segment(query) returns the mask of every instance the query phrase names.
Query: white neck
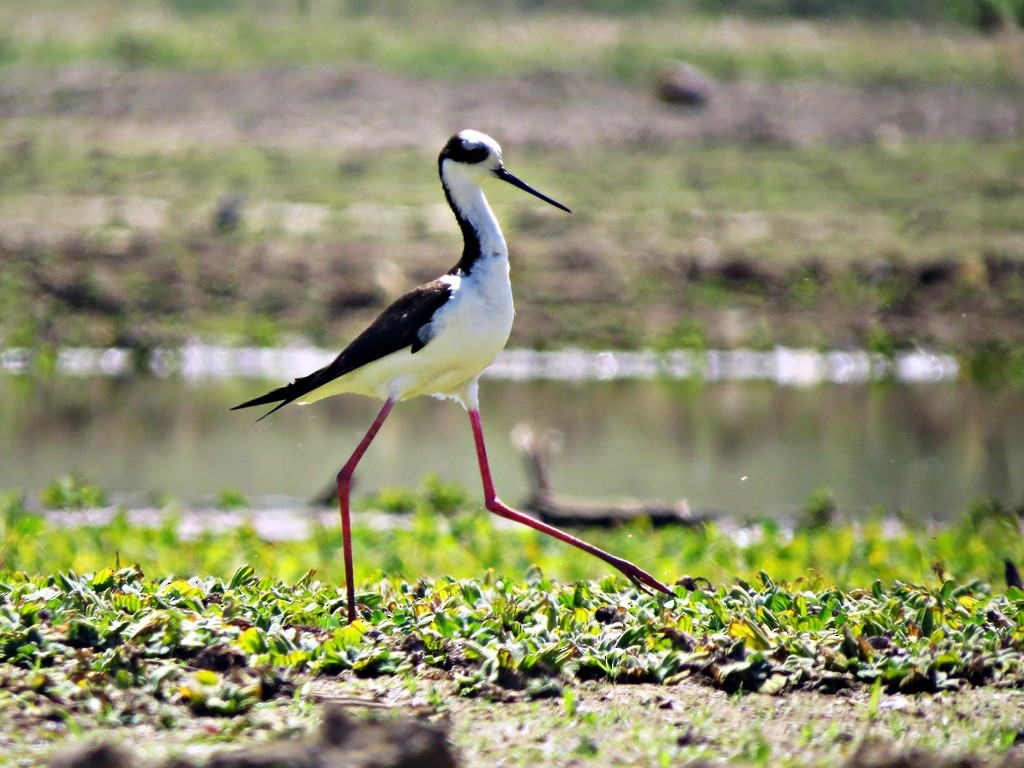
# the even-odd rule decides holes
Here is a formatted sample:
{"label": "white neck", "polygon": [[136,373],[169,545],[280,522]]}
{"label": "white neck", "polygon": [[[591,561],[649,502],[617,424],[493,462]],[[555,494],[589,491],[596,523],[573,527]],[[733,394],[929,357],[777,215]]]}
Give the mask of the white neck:
{"label": "white neck", "polygon": [[442,179],[449,202],[458,221],[464,237],[464,252],[457,268],[466,273],[470,272],[477,260],[497,258],[504,261],[508,259],[507,245],[498,223],[477,180],[460,168],[449,164]]}

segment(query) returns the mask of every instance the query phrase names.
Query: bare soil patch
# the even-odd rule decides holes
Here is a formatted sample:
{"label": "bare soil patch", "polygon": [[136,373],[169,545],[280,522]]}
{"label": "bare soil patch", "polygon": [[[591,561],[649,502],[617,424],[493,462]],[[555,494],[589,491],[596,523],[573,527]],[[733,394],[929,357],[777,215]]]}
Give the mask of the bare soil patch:
{"label": "bare soil patch", "polygon": [[380,72],[348,69],[269,69],[198,73],[77,66],[55,72],[9,71],[0,84],[1,135],[14,136],[45,119],[49,127],[86,142],[98,139],[152,147],[213,146],[247,142],[284,149],[330,146],[353,152],[403,147],[435,148],[446,136],[468,125],[500,135],[506,144],[575,149],[657,142],[748,142],[800,146],[816,143],[851,143],[909,139],[987,141],[1013,138],[1024,132],[1024,87],[989,88],[960,84],[857,86],[813,81],[764,82],[745,80],[719,83],[707,107],[698,109],[668,105],[656,99],[654,84],[636,85],[566,73],[546,72],[499,80],[462,80],[420,79]]}
{"label": "bare soil patch", "polygon": [[430,768],[459,765],[634,766],[658,764],[659,760],[690,766],[761,764],[758,750],[811,766],[843,766],[847,768],[1013,768],[1024,765],[1024,754],[1014,749],[1000,755],[985,751],[971,754],[971,735],[1019,724],[1021,691],[973,689],[948,694],[886,697],[876,710],[864,690],[834,695],[807,693],[778,697],[754,694],[735,697],[691,682],[675,686],[582,684],[570,703],[562,699],[486,701],[458,697],[445,681],[434,681],[446,701],[442,711],[428,705],[424,696],[398,680],[319,679],[304,687],[303,696],[322,705],[296,718],[283,703],[251,720],[263,722],[262,735],[251,734],[234,744],[187,748],[191,741],[221,727],[215,720],[200,718],[173,733],[146,733],[147,748],[133,751],[124,726],[108,733],[101,729],[88,739],[72,740],[55,754],[51,767],[135,768],[173,766],[177,768],[273,766],[280,768]]}

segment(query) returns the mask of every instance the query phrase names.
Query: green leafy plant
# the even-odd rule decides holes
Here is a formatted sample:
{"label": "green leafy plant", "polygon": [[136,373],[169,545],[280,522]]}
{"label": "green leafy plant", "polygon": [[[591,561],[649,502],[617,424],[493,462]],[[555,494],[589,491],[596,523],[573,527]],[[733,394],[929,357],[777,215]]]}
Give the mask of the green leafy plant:
{"label": "green leafy plant", "polygon": [[226,511],[249,508],[251,504],[248,498],[242,492],[237,489],[231,488],[224,488],[218,492],[217,496],[216,505],[218,509]]}
{"label": "green leafy plant", "polygon": [[44,508],[53,509],[81,509],[107,506],[107,494],[103,489],[82,479],[76,475],[68,475],[59,478],[48,485],[40,494],[40,503]]}

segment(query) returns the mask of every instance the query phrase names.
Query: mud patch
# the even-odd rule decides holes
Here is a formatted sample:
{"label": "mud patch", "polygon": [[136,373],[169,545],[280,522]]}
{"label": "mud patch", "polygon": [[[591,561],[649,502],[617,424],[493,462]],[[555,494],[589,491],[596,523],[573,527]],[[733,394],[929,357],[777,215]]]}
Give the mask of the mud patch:
{"label": "mud patch", "polygon": [[331,146],[354,153],[406,147],[432,150],[456,130],[470,126],[502,136],[503,143],[561,149],[677,142],[772,144],[797,147],[818,143],[899,142],[910,139],[988,141],[1013,138],[1024,132],[1024,99],[1020,88],[997,89],[963,84],[861,86],[810,81],[772,82],[741,80],[721,83],[703,110],[666,105],[657,98],[654,84],[630,84],[570,73],[546,72],[497,80],[428,79],[350,68],[322,69],[264,69],[209,73],[133,70],[84,65],[53,72],[11,71],[0,84],[0,137],[19,136],[47,121],[64,135],[160,149],[256,143],[263,147],[296,150]]}

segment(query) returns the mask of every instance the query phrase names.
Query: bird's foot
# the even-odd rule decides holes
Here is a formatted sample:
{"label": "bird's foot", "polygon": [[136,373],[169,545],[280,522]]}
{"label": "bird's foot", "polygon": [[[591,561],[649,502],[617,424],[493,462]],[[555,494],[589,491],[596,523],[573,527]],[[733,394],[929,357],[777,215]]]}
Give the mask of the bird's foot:
{"label": "bird's foot", "polygon": [[655,591],[672,596],[676,595],[670,588],[645,571],[633,564],[627,562],[619,568],[623,574],[627,576],[634,585],[643,592],[653,595]]}

